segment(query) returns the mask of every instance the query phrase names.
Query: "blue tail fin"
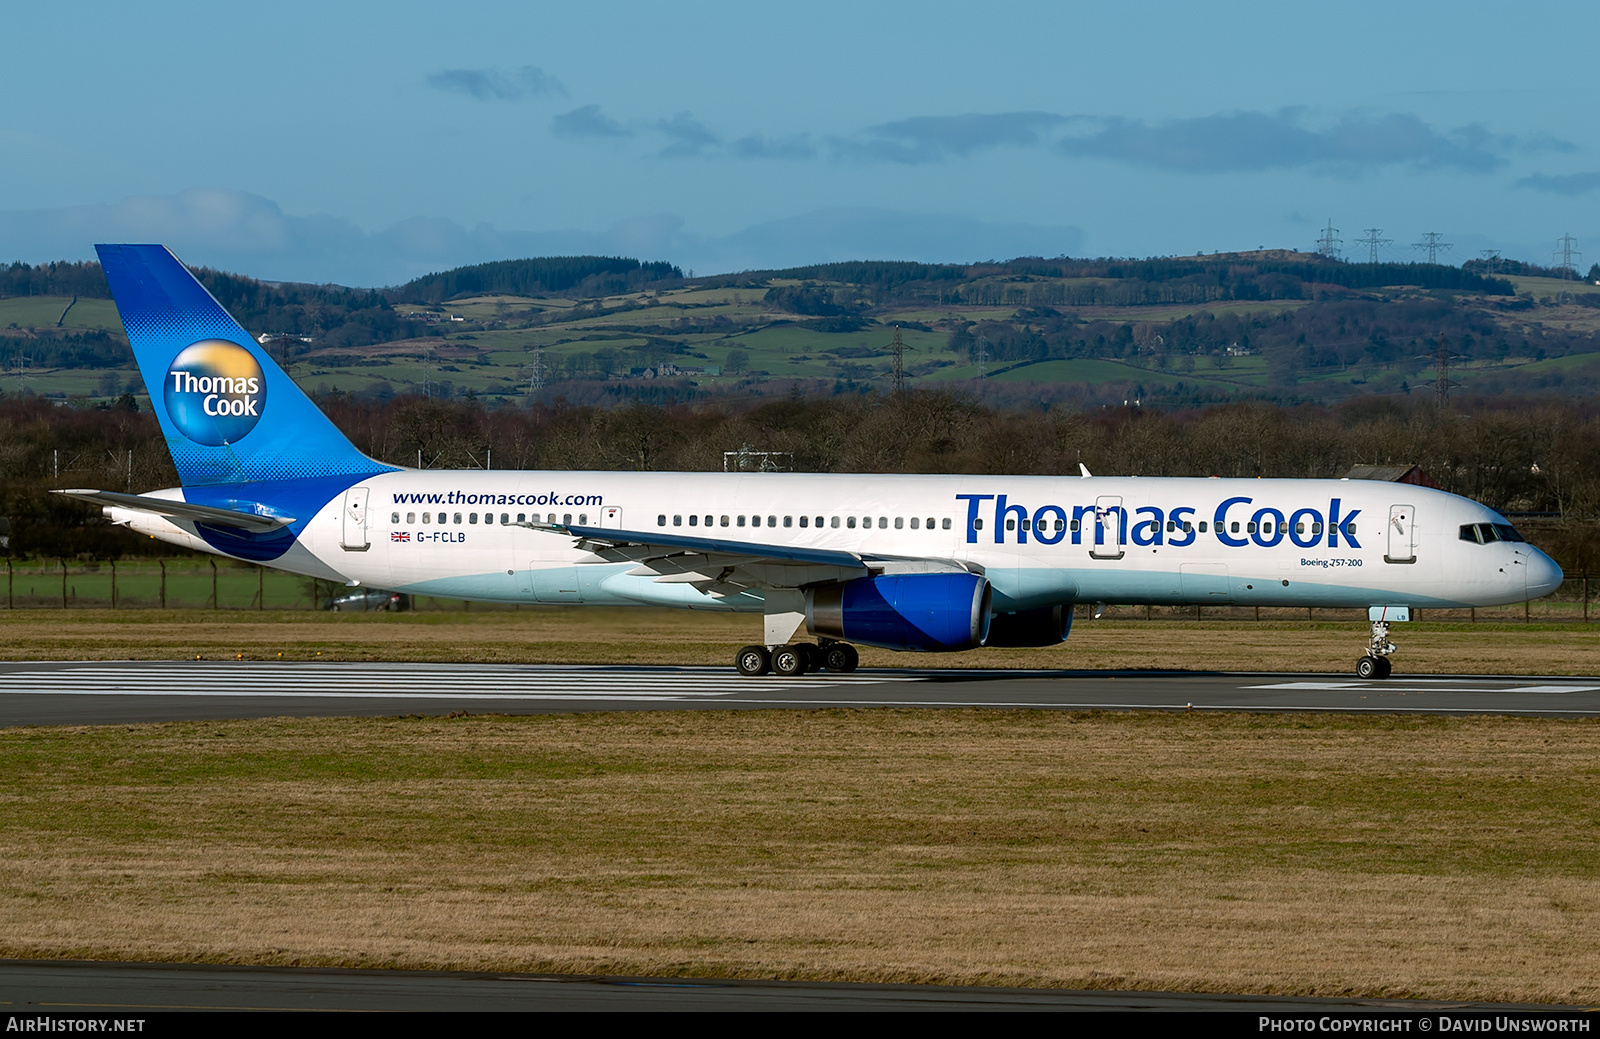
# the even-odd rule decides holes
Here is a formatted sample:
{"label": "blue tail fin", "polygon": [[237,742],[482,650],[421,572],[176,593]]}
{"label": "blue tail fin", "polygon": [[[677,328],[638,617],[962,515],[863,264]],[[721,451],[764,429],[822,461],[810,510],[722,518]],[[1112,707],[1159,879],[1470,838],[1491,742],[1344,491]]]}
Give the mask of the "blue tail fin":
{"label": "blue tail fin", "polygon": [[99,245],[95,246],[180,479],[187,486],[383,472],[394,468],[364,456],[319,410],[167,248],[159,245]]}

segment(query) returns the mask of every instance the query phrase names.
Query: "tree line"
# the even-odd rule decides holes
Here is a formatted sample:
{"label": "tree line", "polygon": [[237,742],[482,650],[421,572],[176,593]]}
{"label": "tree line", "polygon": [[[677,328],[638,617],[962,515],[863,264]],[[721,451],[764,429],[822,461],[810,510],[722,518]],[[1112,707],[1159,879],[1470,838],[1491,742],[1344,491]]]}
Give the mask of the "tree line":
{"label": "tree line", "polygon": [[[403,397],[382,403],[333,394],[318,404],[365,453],[394,465],[454,468],[714,471],[722,469],[722,452],[742,447],[792,453],[799,471],[1075,475],[1081,462],[1097,475],[1335,478],[1356,464],[1418,465],[1444,488],[1512,514],[1547,513],[1528,533],[1569,569],[1600,568],[1600,411],[1589,401],[1467,400],[1442,410],[1429,402],[1367,398],[1333,407],[1282,407],[1254,402],[1168,412],[1147,408],[995,407],[957,393],[912,392],[687,405],[627,403],[615,408],[558,403],[521,407]],[[85,552],[100,558],[174,551],[171,547],[109,528],[88,507],[47,492],[50,487],[85,486],[142,491],[177,483],[155,418],[127,398],[118,406],[64,407],[37,400],[0,400],[0,515],[11,519],[11,553],[69,558]]]}

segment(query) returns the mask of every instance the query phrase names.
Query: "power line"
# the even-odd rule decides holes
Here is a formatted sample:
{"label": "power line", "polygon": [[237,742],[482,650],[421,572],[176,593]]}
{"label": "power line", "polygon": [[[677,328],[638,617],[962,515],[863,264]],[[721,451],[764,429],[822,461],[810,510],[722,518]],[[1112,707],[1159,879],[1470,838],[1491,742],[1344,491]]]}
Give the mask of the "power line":
{"label": "power line", "polygon": [[1412,248],[1426,251],[1428,255],[1428,264],[1437,264],[1437,256],[1440,251],[1448,250],[1454,247],[1452,243],[1441,242],[1442,233],[1429,231],[1423,234],[1423,241],[1412,243]]}
{"label": "power line", "polygon": [[1577,265],[1581,260],[1581,252],[1573,248],[1576,241],[1569,233],[1557,240],[1557,247],[1552,254],[1557,260],[1555,267],[1567,271],[1569,276],[1576,278],[1577,274]]}
{"label": "power line", "polygon": [[1369,249],[1369,263],[1378,264],[1378,250],[1380,246],[1392,244],[1393,239],[1386,239],[1381,237],[1382,228],[1365,228],[1366,237],[1357,239],[1357,243],[1367,245]]}
{"label": "power line", "polygon": [[893,340],[889,347],[891,353],[892,365],[893,392],[897,395],[903,394],[905,386],[904,361],[905,350],[912,349],[903,343],[900,329],[897,325],[895,330]]}
{"label": "power line", "polygon": [[1339,258],[1342,239],[1338,237],[1339,229],[1333,227],[1329,218],[1327,226],[1317,241],[1319,254],[1331,258]]}

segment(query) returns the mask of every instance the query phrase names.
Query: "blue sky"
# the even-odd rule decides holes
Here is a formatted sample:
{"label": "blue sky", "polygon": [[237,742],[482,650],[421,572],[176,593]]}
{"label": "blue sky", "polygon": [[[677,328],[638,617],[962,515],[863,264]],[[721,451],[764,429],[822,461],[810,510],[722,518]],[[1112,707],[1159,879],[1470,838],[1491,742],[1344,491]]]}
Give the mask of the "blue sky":
{"label": "blue sky", "polygon": [[1544,263],[1563,232],[1600,260],[1600,97],[1592,54],[1600,23],[1593,4],[1199,4],[449,4],[319,5],[36,5],[6,12],[0,119],[0,261],[90,257],[95,240],[164,240],[185,259],[270,278],[380,285],[463,263],[542,253],[607,252],[670,260],[701,273],[854,258],[968,261],[1017,255],[1156,255],[1275,246],[1309,249],[1329,217],[1350,247],[1365,227],[1382,227],[1389,259],[1409,260],[1423,231],[1442,231],[1456,263],[1488,248]]}

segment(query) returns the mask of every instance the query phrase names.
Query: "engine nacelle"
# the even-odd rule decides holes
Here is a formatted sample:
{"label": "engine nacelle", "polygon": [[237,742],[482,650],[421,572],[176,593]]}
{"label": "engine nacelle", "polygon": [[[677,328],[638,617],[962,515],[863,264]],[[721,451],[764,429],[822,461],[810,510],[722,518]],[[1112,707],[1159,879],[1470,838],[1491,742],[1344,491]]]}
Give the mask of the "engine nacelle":
{"label": "engine nacelle", "polygon": [[995,647],[1041,647],[1059,644],[1067,639],[1073,621],[1073,608],[1070,603],[1048,607],[994,615],[991,620],[986,646]]}
{"label": "engine nacelle", "polygon": [[988,581],[979,575],[964,573],[921,573],[868,577],[806,591],[806,619],[812,634],[883,648],[906,651],[955,651],[981,646],[988,632],[991,592]]}

